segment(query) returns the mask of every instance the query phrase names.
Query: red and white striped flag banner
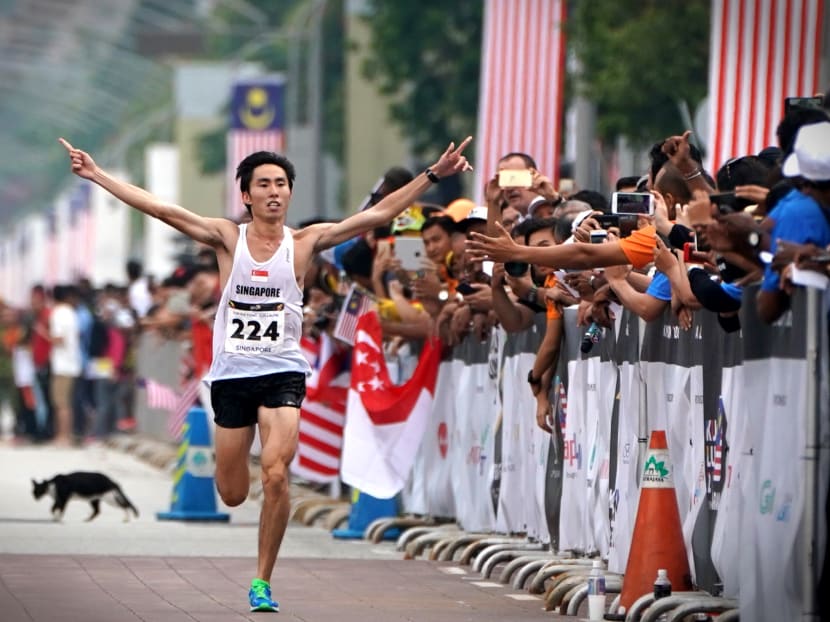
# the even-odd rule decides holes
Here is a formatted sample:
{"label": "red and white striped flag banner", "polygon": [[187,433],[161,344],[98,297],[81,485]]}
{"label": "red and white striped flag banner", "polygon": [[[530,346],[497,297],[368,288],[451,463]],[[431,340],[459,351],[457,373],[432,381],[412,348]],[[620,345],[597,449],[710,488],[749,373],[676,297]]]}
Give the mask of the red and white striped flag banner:
{"label": "red and white striped flag banner", "polygon": [[297,452],[291,466],[292,473],[309,481],[320,483],[328,483],[336,480],[339,475],[347,395],[350,378],[350,349],[324,333],[317,342],[312,342],[305,337],[301,338],[301,348],[312,366],[313,372],[307,383],[306,399],[302,403]]}
{"label": "red and white striped flag banner", "polygon": [[227,189],[226,216],[233,219],[240,217],[245,210],[240,194],[239,184],[235,178],[237,165],[247,156],[258,151],[269,151],[281,153],[285,149],[284,126],[284,79],[280,76],[261,76],[254,79],[235,84],[232,91],[230,114],[230,125],[227,138]]}
{"label": "red and white striped flag banner", "polygon": [[713,0],[711,14],[709,89],[709,122],[707,142],[707,168],[714,174],[725,162],[734,157],[758,153],[765,147],[777,144],[775,130],[784,113],[784,98],[811,96],[822,90],[819,79],[824,0]]}
{"label": "red and white striped flag banner", "polygon": [[176,440],[180,440],[182,429],[187,417],[187,413],[197,400],[200,379],[195,378],[187,381],[181,393],[178,392],[166,384],[150,379],[139,380],[139,385],[143,385],[146,391],[147,404],[151,408],[165,410],[169,413],[167,424],[167,429],[170,436]]}
{"label": "red and white striped flag banner", "polygon": [[565,36],[566,0],[485,0],[481,74],[479,92],[479,112],[476,135],[475,200],[480,204],[483,199],[483,186],[495,172],[498,160],[508,152],[523,152],[532,156],[543,174],[556,181],[559,175],[562,112],[563,108],[563,83],[565,71]]}

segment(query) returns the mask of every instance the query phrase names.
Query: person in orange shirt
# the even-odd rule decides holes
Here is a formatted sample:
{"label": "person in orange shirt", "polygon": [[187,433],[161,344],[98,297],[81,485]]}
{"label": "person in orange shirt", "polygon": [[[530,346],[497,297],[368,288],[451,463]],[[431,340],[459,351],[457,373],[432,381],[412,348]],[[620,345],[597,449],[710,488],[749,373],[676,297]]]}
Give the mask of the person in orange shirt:
{"label": "person in orange shirt", "polygon": [[[468,248],[476,259],[490,259],[496,261],[521,261],[563,269],[581,269],[630,264],[640,270],[652,262],[655,245],[656,228],[652,223],[631,232],[629,236],[616,241],[600,244],[580,242],[565,245],[542,247],[521,246],[515,243],[500,225],[496,236],[490,237],[480,234],[473,234],[468,244]],[[652,193],[655,199],[666,203],[670,220],[674,220],[674,205],[679,202],[687,202],[690,197],[684,178],[667,164],[658,177],[656,188]],[[590,216],[580,226],[585,233],[600,226]]]}

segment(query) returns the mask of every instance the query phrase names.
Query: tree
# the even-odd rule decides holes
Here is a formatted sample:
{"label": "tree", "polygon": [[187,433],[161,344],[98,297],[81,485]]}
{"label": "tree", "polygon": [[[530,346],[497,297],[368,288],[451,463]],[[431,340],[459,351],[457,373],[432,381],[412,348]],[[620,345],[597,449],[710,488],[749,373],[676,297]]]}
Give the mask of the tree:
{"label": "tree", "polygon": [[474,133],[477,115],[483,10],[483,2],[448,2],[444,0],[421,0],[417,2],[399,2],[395,0],[371,0],[367,20],[371,32],[369,56],[363,66],[364,75],[377,84],[381,93],[392,97],[390,116],[411,140],[415,154],[423,155],[451,137],[462,137]]}
{"label": "tree", "polygon": [[571,14],[569,33],[581,66],[578,89],[597,106],[597,130],[603,141],[612,141],[619,136],[626,136],[635,146],[646,146],[661,138],[681,133],[685,129],[678,106],[684,101],[692,110],[707,93],[709,17],[709,3],[650,0],[584,0],[576,3]]}

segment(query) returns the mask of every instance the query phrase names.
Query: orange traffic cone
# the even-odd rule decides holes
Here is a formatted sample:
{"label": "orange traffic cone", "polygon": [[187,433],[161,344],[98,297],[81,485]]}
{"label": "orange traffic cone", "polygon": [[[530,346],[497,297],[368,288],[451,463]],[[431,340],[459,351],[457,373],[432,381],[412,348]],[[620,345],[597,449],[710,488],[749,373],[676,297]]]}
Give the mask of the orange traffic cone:
{"label": "orange traffic cone", "polygon": [[683,539],[681,524],[673,480],[673,470],[669,455],[665,430],[654,430],[651,435],[649,448],[641,482],[638,509],[629,555],[623,580],[620,605],[628,609],[639,597],[652,591],[658,569],[667,569],[673,591],[692,591],[691,575]]}

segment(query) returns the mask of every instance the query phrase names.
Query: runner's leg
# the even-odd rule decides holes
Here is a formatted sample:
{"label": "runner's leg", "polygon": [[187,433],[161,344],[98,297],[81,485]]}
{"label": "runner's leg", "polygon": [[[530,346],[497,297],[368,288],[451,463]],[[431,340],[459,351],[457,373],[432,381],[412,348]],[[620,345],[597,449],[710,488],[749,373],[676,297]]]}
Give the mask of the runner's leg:
{"label": "runner's leg", "polygon": [[224,503],[230,506],[238,506],[247,498],[250,484],[249,463],[249,454],[254,435],[255,429],[252,425],[247,427],[237,428],[224,428],[216,425],[214,439],[216,462],[215,482],[218,492]]}
{"label": "runner's leg", "polygon": [[290,506],[288,482],[289,482],[289,466],[297,449],[299,424],[299,408],[285,406],[277,408],[259,407],[259,422],[262,445],[261,463],[264,498],[260,518],[257,577],[269,582],[288,521]]}

